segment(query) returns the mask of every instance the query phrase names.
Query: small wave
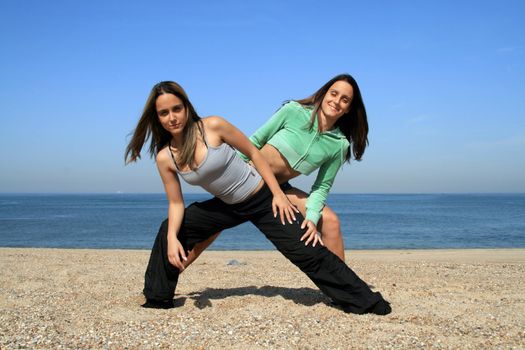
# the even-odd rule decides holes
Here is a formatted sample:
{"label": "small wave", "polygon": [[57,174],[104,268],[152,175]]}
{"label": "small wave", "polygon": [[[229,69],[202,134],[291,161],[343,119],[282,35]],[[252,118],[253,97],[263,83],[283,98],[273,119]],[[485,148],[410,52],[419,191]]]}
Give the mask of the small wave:
{"label": "small wave", "polygon": [[0,201],[0,206],[7,206],[18,205],[21,203],[17,201]]}
{"label": "small wave", "polygon": [[25,217],[11,217],[7,218],[0,218],[0,221],[8,221],[25,220],[34,220],[37,218]]}

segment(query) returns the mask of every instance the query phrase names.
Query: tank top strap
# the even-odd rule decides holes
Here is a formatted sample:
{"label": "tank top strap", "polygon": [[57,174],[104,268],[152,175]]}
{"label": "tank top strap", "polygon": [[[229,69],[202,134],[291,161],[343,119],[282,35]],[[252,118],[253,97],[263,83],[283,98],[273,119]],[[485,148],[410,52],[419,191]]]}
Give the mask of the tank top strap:
{"label": "tank top strap", "polygon": [[168,143],[168,147],[167,147],[172,159],[174,164],[176,168],[176,169],[180,171],[180,170],[177,164],[173,153],[171,149],[171,145],[169,144]]}
{"label": "tank top strap", "polygon": [[198,125],[198,128],[202,136],[203,140],[207,150],[208,148],[208,144],[207,135],[205,131],[204,126],[202,121],[199,121],[197,125]]}

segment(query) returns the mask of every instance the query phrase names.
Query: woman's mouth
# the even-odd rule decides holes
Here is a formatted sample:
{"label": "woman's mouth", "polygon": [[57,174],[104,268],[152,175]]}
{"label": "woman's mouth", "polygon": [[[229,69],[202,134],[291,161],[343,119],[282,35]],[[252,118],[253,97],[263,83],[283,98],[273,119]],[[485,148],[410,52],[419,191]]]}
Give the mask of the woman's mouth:
{"label": "woman's mouth", "polygon": [[335,112],[339,112],[338,108],[335,107],[331,105],[327,105]]}

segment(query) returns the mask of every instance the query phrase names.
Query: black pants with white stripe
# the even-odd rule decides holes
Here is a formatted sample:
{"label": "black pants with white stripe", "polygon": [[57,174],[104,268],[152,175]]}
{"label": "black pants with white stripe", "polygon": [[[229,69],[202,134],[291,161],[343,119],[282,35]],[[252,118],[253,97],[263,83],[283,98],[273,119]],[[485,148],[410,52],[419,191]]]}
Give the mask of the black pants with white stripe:
{"label": "black pants with white stripe", "polygon": [[[186,208],[184,218],[179,232],[178,238],[185,250],[190,251],[195,244],[205,240],[215,233],[238,225],[250,220],[275,246],[281,253],[307,275],[319,289],[336,303],[342,306],[345,311],[360,314],[368,312],[374,305],[383,300],[380,293],[372,292],[366,283],[361,280],[341,259],[319,244],[314,247],[305,245],[300,239],[305,231],[300,228],[303,218],[300,214],[296,214],[297,223],[281,225],[279,217],[274,218],[272,210],[272,194],[266,185],[253,196],[244,202],[235,204],[227,204],[216,198],[201,202],[194,203]],[[180,270],[169,263],[167,252],[167,235],[168,221],[164,220],[160,228],[152,250],[145,277],[144,295],[149,300],[173,300]]]}

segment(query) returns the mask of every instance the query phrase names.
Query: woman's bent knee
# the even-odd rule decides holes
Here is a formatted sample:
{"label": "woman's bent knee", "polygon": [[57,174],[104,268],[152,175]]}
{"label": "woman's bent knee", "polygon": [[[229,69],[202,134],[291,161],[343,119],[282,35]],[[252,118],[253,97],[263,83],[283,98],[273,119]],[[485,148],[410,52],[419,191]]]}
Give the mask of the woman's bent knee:
{"label": "woman's bent knee", "polygon": [[323,211],[322,220],[322,230],[324,234],[326,232],[325,231],[330,234],[331,233],[337,235],[339,235],[340,229],[340,222],[339,218],[336,213],[330,210],[328,211]]}

